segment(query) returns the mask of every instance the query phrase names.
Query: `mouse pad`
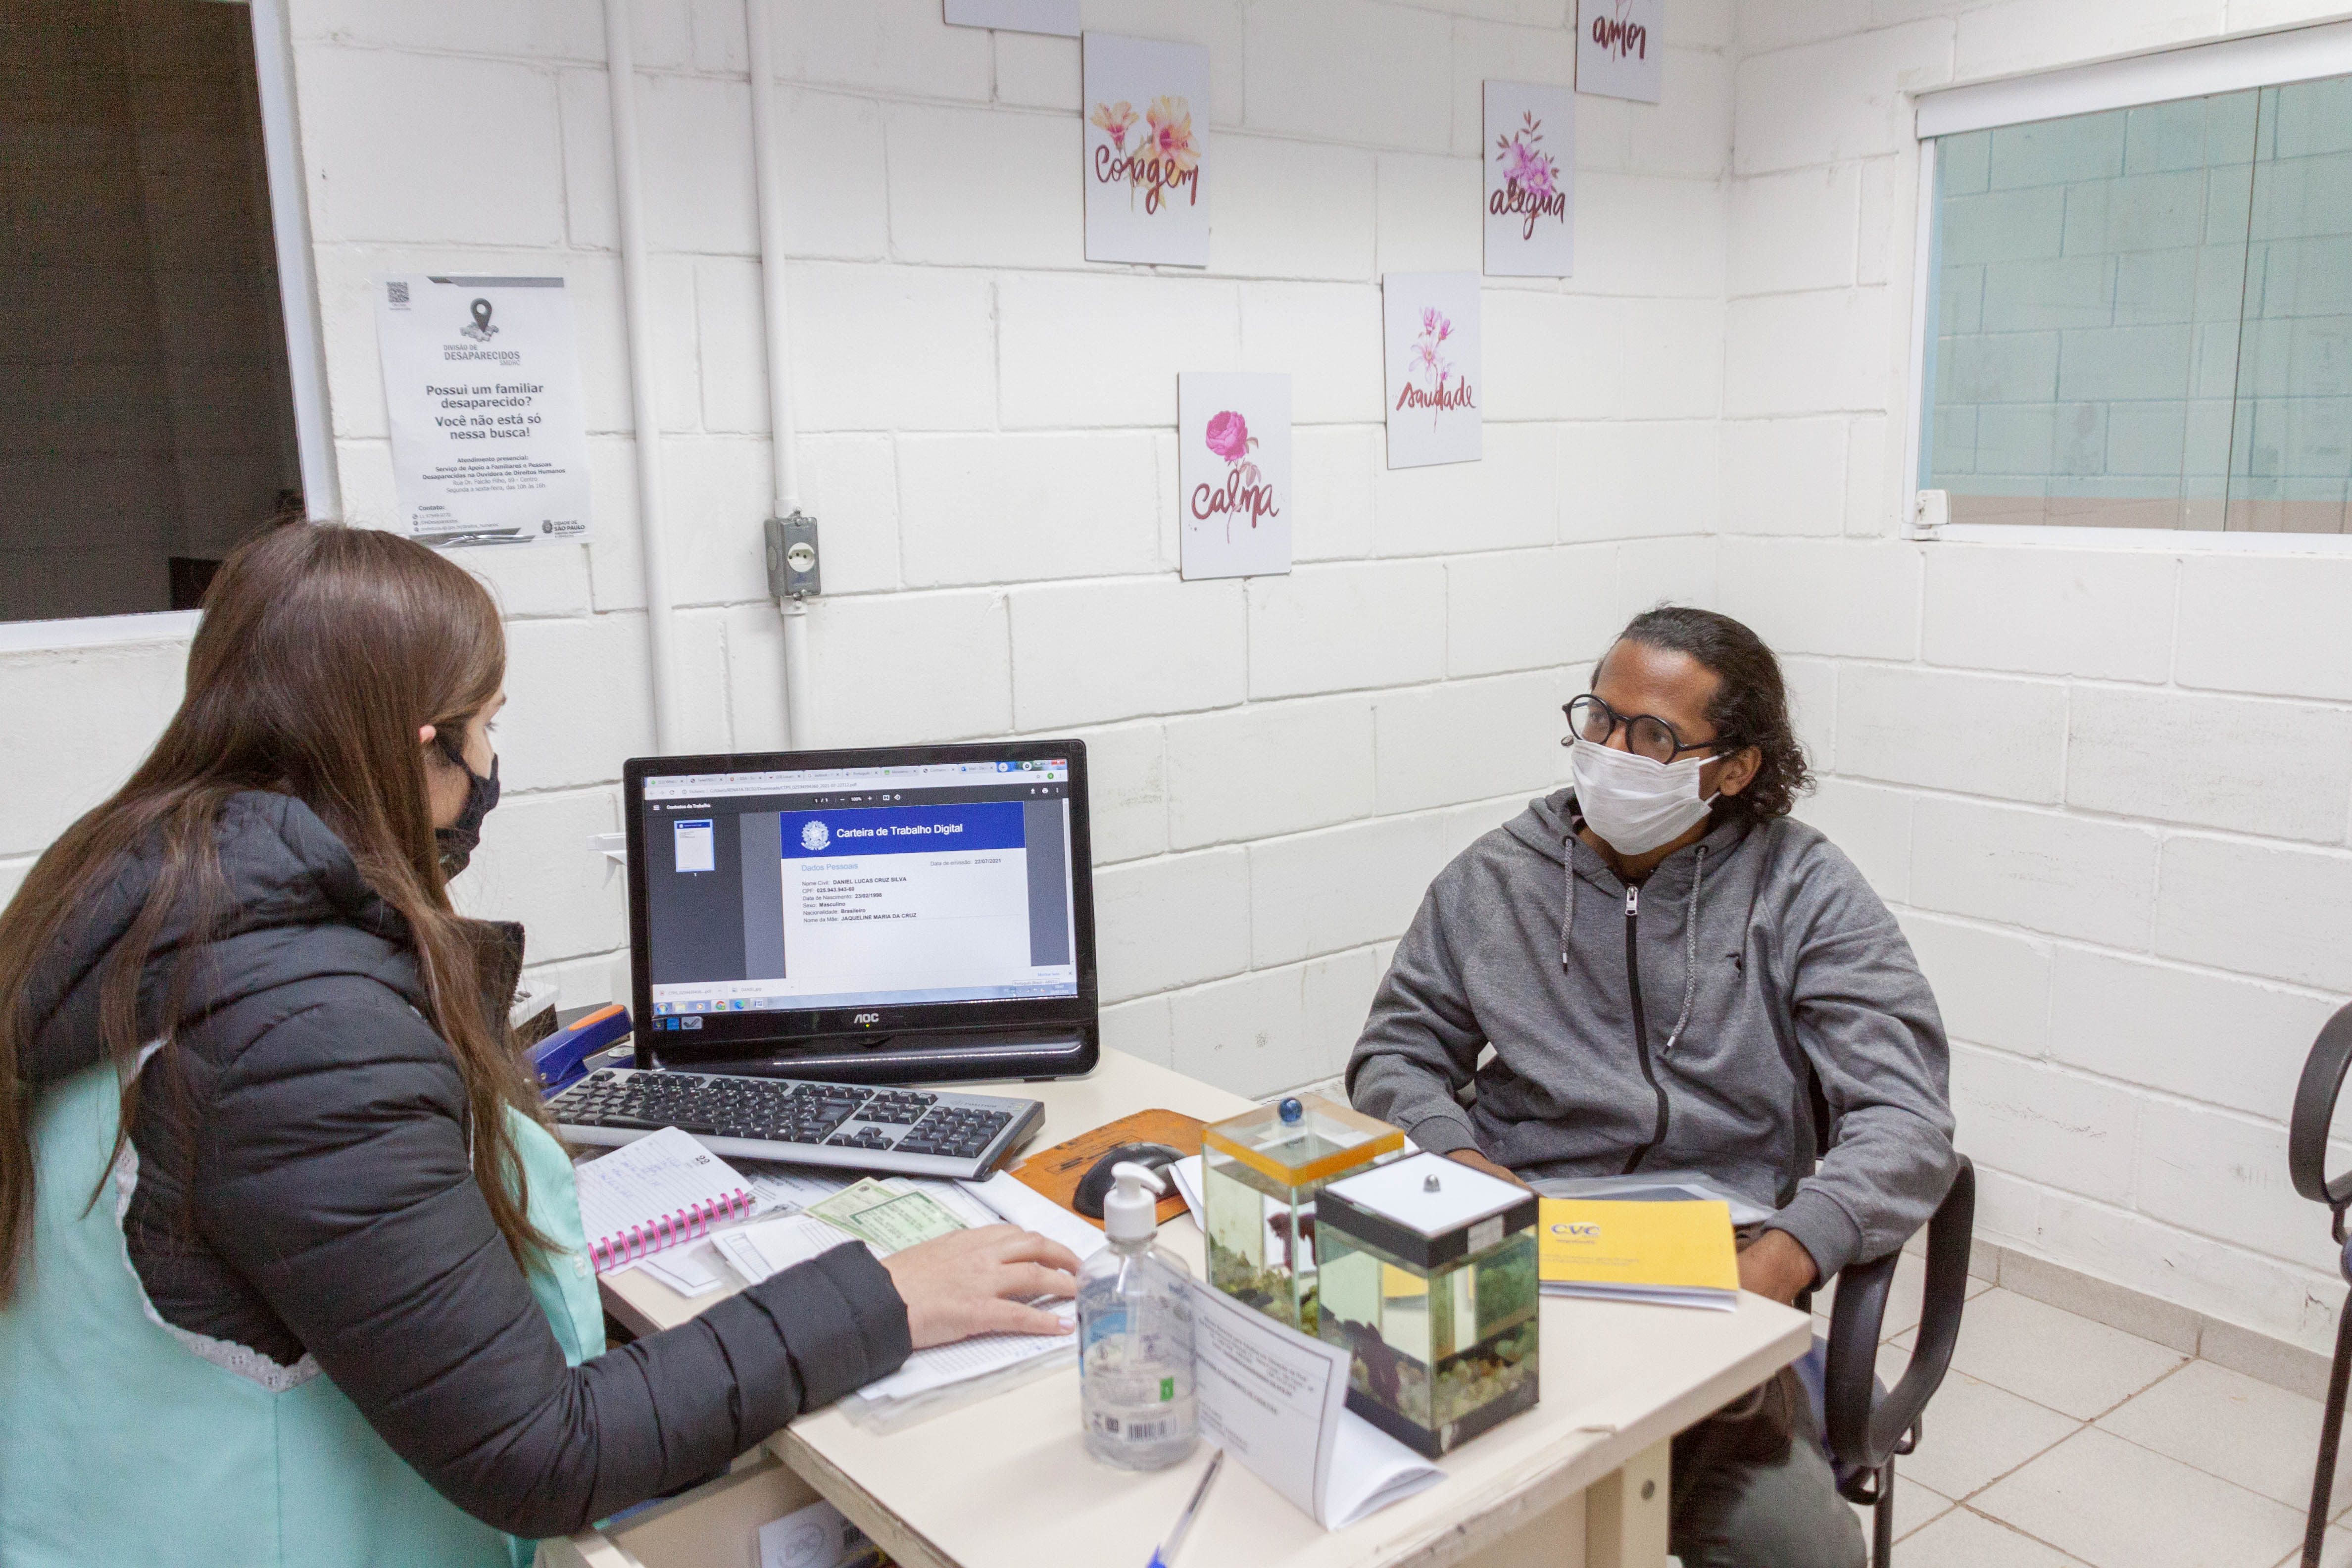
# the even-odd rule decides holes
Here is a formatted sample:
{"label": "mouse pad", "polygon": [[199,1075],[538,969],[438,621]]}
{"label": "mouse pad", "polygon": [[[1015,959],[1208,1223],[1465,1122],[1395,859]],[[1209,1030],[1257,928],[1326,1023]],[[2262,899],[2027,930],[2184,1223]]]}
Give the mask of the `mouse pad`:
{"label": "mouse pad", "polygon": [[[1010,1173],[1016,1179],[1075,1215],[1072,1201],[1078,1183],[1103,1153],[1124,1143],[1158,1142],[1191,1155],[1201,1152],[1202,1121],[1171,1110],[1156,1109],[1136,1112],[1034,1153]],[[1171,1184],[1171,1191],[1155,1205],[1158,1221],[1162,1224],[1185,1212],[1185,1204]],[[1087,1223],[1101,1228],[1100,1221],[1088,1219]]]}

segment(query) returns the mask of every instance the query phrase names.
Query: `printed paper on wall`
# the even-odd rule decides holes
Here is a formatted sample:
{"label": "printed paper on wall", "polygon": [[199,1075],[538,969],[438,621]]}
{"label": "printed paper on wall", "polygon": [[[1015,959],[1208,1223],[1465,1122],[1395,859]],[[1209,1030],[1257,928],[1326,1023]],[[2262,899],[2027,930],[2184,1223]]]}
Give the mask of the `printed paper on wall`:
{"label": "printed paper on wall", "polygon": [[1086,255],[1091,260],[1207,266],[1210,214],[1206,187],[1210,58],[1208,48],[1090,32],[1083,39]]}
{"label": "printed paper on wall", "polygon": [[1382,279],[1386,370],[1388,467],[1391,468],[1477,460],[1482,455],[1482,378],[1479,275],[1472,272],[1390,273]]}
{"label": "printed paper on wall", "polygon": [[1570,88],[1488,80],[1484,84],[1485,164],[1484,270],[1493,276],[1564,277],[1572,275],[1574,221],[1574,94]]}
{"label": "printed paper on wall", "polygon": [[1577,47],[1577,91],[1657,104],[1662,100],[1663,14],[1664,0],[1580,0]]}
{"label": "printed paper on wall", "polygon": [[584,424],[572,310],[562,278],[411,277],[375,278],[379,336],[397,500],[404,527],[435,546],[517,543],[583,539],[590,529],[590,492]]}
{"label": "printed paper on wall", "polygon": [[1292,559],[1291,376],[1278,374],[1186,373],[1180,374],[1179,511],[1181,521],[1181,574],[1187,580],[1288,573]]}
{"label": "printed paper on wall", "polygon": [[1076,37],[1081,33],[1078,0],[945,0],[945,22],[951,25]]}

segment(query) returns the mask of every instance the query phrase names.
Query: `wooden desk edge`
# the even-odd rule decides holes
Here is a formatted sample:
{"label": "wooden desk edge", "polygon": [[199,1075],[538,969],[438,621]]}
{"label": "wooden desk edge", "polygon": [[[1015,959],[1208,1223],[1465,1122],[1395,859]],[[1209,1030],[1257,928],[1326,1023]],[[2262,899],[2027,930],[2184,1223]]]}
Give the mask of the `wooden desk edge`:
{"label": "wooden desk edge", "polygon": [[788,1426],[768,1437],[765,1447],[874,1540],[900,1568],[959,1568],[957,1561],[913,1529],[851,1477]]}
{"label": "wooden desk edge", "polygon": [[1379,1568],[1445,1568],[1499,1541],[1571,1496],[1586,1491],[1652,1447],[1667,1440],[1803,1355],[1811,1342],[1811,1319],[1798,1316],[1777,1338],[1737,1362],[1708,1382],[1610,1432],[1595,1434],[1596,1441],[1559,1461],[1538,1455],[1518,1472],[1454,1500],[1454,1522],[1381,1545],[1373,1560]]}
{"label": "wooden desk edge", "polygon": [[[1811,1342],[1811,1320],[1792,1315],[1792,1321],[1781,1333],[1704,1384],[1612,1431],[1590,1434],[1594,1440],[1561,1458],[1539,1455],[1516,1474],[1451,1499],[1452,1523],[1425,1524],[1419,1531],[1375,1545],[1370,1562],[1378,1568],[1446,1568],[1498,1542],[1569,1498],[1585,1492],[1649,1448],[1666,1440],[1803,1355]],[[960,1568],[956,1560],[916,1531],[789,1426],[768,1438],[766,1447],[882,1545],[905,1568]]]}

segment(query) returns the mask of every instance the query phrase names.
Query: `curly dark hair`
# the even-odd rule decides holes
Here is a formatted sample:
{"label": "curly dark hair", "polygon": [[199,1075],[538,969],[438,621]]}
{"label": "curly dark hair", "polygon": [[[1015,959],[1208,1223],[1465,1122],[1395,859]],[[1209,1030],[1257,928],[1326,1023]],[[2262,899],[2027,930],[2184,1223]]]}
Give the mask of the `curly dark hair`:
{"label": "curly dark hair", "polygon": [[1733,747],[1756,747],[1762,758],[1757,774],[1744,791],[1718,801],[1718,812],[1756,821],[1785,816],[1813,782],[1808,759],[1792,724],[1782,670],[1773,652],[1746,625],[1721,614],[1694,607],[1663,605],[1635,616],[1616,638],[1687,655],[1719,679],[1706,714],[1717,735]]}

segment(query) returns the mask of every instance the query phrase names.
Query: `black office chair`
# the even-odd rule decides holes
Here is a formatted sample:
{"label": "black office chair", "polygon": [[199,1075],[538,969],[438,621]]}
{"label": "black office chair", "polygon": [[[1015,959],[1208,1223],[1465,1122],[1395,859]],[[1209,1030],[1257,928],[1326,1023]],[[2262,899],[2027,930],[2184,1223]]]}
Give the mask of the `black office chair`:
{"label": "black office chair", "polygon": [[1924,1410],[1948,1372],[1964,1310],[1972,1235],[1975,1186],[1972,1163],[1961,1156],[1950,1188],[1929,1222],[1921,1319],[1908,1366],[1891,1392],[1877,1380],[1875,1370],[1885,1309],[1902,1252],[1849,1265],[1839,1273],[1827,1341],[1817,1338],[1807,1361],[1819,1357],[1821,1382],[1817,1387],[1801,1363],[1799,1370],[1817,1401],[1816,1412],[1843,1497],[1873,1509],[1872,1568],[1889,1568],[1893,1552],[1895,1458],[1916,1448]]}
{"label": "black office chair", "polygon": [[[2291,1178],[2298,1194],[2330,1208],[2332,1238],[2343,1248],[2339,1266],[2348,1284],[2352,1282],[2352,1239],[2347,1239],[2346,1213],[2352,1205],[2352,1173],[2331,1183],[2326,1176],[2326,1152],[2328,1132],[2352,1058],[2352,1005],[2347,1005],[2324,1025],[2306,1060],[2290,1118],[2288,1155]],[[2347,1394],[2347,1374],[2352,1374],[2352,1298],[2342,1309],[2325,1409],[2302,1561],[2305,1568],[2318,1568],[2326,1527]]]}

